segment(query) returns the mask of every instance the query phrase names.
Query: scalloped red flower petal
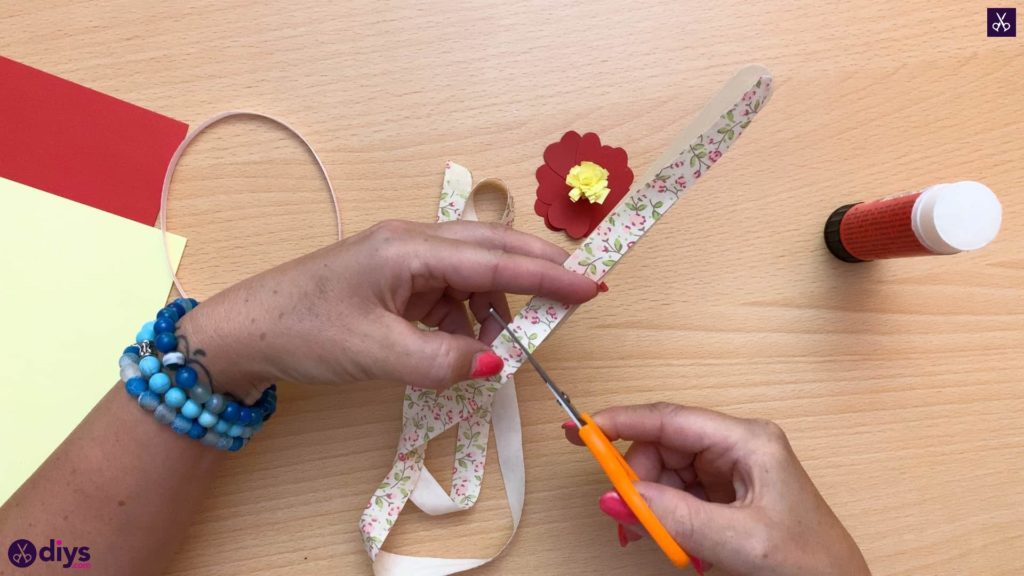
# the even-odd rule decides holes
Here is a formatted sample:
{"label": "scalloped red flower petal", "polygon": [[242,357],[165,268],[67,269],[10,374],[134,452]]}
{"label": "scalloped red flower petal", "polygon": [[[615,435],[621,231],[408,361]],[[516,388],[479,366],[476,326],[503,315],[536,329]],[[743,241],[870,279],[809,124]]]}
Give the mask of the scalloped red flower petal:
{"label": "scalloped red flower petal", "polygon": [[[544,151],[544,163],[535,171],[538,184],[535,212],[543,217],[548,228],[554,231],[565,231],[571,238],[580,239],[589,234],[627,193],[634,179],[634,175],[628,164],[628,156],[625,150],[601,144],[600,137],[594,133],[579,134],[573,130],[565,133],[559,141],[551,144]],[[566,181],[570,170],[584,161],[592,162],[607,170],[609,192],[603,203],[592,203],[583,198],[574,202],[569,195],[572,188]]]}

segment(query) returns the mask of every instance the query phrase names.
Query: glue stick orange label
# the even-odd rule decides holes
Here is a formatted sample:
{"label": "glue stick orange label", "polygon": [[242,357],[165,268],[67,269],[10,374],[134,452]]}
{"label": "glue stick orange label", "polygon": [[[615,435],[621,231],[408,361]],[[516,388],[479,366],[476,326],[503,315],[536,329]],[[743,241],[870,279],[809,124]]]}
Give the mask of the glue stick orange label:
{"label": "glue stick orange label", "polygon": [[830,252],[839,259],[848,262],[861,262],[881,259],[928,255],[948,255],[980,249],[992,241],[999,230],[1002,218],[1002,207],[995,195],[989,188],[979,182],[962,181],[935,185],[914,193],[861,203],[849,204],[837,208],[827,219],[824,231],[825,244]]}
{"label": "glue stick orange label", "polygon": [[843,217],[839,229],[839,237],[842,245],[850,255],[860,260],[872,260],[910,256],[927,255],[932,253],[917,238],[912,223],[912,214],[915,204],[922,192],[918,192],[859,204],[850,208]]}

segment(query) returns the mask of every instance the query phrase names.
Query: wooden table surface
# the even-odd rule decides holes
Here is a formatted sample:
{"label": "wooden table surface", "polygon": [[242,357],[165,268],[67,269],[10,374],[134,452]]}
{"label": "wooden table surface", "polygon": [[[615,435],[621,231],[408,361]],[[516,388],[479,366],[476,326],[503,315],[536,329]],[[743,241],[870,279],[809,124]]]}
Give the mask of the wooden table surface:
{"label": "wooden table surface", "polygon": [[[1024,38],[985,38],[985,3],[944,1],[807,3],[776,2],[526,3],[472,3],[230,2],[27,2],[4,5],[0,20],[5,55],[193,124],[225,109],[247,108],[279,116],[300,129],[323,156],[339,193],[346,236],[386,218],[432,221],[445,159],[508,182],[520,207],[517,227],[570,247],[532,212],[535,170],[545,146],[569,129],[591,130],[628,150],[633,168],[641,172],[716,89],[744,64],[760,61],[777,76],[775,98],[738,144],[607,280],[612,290],[578,312],[538,355],[553,375],[586,408],[663,400],[780,421],[815,482],[858,541],[877,575],[1018,574],[1024,554],[1024,230],[1021,96],[1024,91]],[[370,574],[356,526],[366,500],[390,466],[399,431],[401,386],[380,382],[334,389],[284,385],[279,415],[254,444],[224,467],[169,574]],[[266,123],[240,120],[217,128],[193,147],[175,176],[169,226],[189,239],[180,275],[197,297],[207,297],[233,282],[330,242],[334,233],[329,201],[313,164],[294,140]],[[668,574],[664,560],[649,542],[619,550],[612,523],[597,512],[596,498],[608,485],[592,460],[563,441],[559,413],[531,369],[518,378],[529,487],[521,529],[503,556],[478,574]],[[1005,203],[1003,231],[991,246],[976,254],[850,265],[831,259],[820,240],[828,212],[845,203],[960,179],[978,179],[993,188]],[[434,520],[409,507],[386,547],[404,554],[492,555],[509,535],[510,521],[495,458],[491,457],[481,502],[468,513]],[[435,442],[428,463],[441,475],[450,465],[451,435]]]}

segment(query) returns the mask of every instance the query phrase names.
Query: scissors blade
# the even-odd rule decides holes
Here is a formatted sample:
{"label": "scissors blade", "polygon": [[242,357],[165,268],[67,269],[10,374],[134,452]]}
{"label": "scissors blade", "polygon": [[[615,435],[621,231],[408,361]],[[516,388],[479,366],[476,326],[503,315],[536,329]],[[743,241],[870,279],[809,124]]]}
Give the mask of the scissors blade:
{"label": "scissors blade", "polygon": [[553,381],[547,373],[509,326],[492,307],[488,312],[502,327],[511,338],[513,342],[520,348],[529,362],[540,376],[545,382],[548,388],[555,397],[558,404],[565,410],[576,425],[578,429],[582,428],[583,424],[582,420],[572,403],[568,395],[555,385]]}

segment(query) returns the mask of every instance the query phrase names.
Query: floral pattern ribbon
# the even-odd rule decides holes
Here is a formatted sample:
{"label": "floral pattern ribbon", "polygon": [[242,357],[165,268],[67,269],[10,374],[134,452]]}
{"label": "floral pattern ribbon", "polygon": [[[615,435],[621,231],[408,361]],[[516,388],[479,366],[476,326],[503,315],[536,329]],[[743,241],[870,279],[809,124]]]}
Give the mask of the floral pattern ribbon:
{"label": "floral pattern ribbon", "polygon": [[[478,496],[482,479],[491,403],[499,387],[512,382],[512,376],[525,361],[522,351],[504,333],[492,343],[492,349],[506,362],[503,371],[491,379],[467,381],[441,392],[411,387],[407,391],[403,406],[403,430],[392,469],[376,490],[361,517],[360,526],[364,545],[371,559],[375,559],[403,507],[412,495],[421,476],[426,445],[430,440],[456,424],[460,426],[452,488],[453,499],[462,507],[470,507]],[[741,71],[701,114],[706,113],[739,79],[743,97],[726,102],[731,105],[702,131],[692,137],[685,131],[659,170],[643,184],[633,188],[567,260],[563,266],[599,282],[635,244],[701,176],[715,164],[749,125],[771,95],[772,79],[763,68],[753,67]],[[574,307],[545,298],[533,297],[509,324],[513,331],[533,351],[572,313]],[[442,208],[439,215],[457,218],[466,202],[461,186],[451,186],[452,182],[465,177],[453,172],[449,163],[442,193],[442,206],[447,202],[449,214]],[[694,124],[700,129],[700,115]]]}

